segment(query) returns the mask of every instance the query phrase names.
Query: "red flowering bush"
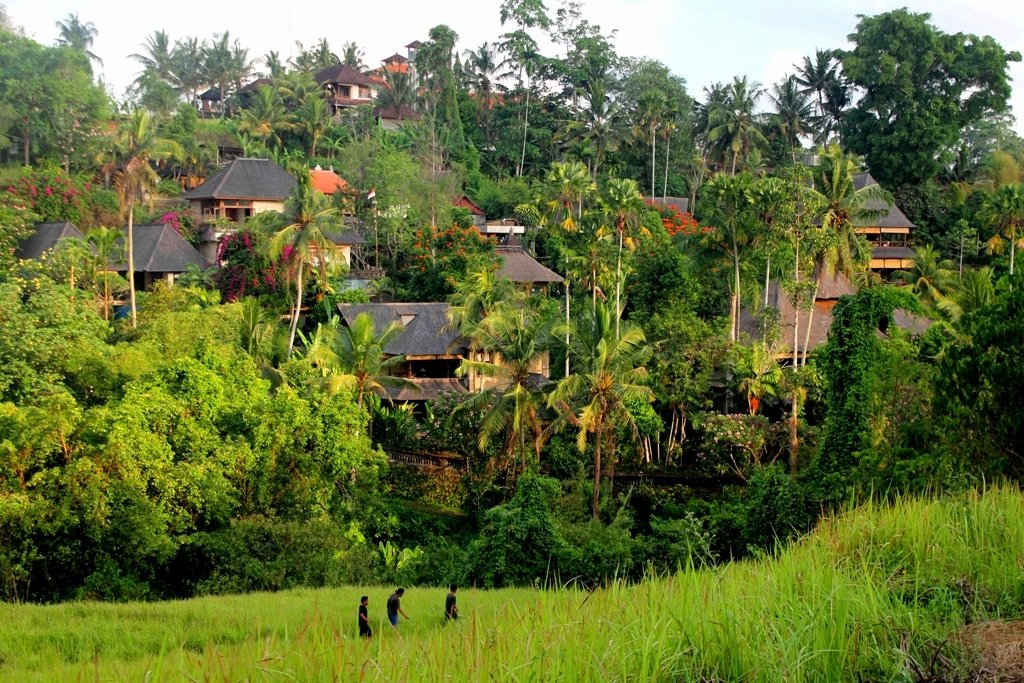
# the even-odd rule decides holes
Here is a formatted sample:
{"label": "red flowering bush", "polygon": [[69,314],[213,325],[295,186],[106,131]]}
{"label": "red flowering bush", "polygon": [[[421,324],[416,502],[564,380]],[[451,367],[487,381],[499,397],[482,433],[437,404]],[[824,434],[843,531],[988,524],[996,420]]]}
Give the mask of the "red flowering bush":
{"label": "red flowering bush", "polygon": [[7,205],[24,207],[36,214],[40,222],[52,222],[69,221],[81,228],[88,228],[103,224],[116,224],[117,208],[116,197],[113,192],[94,186],[82,177],[67,175],[58,166],[28,169],[19,169],[10,174],[5,172],[1,187],[0,198]]}
{"label": "red flowering bush", "polygon": [[214,275],[213,279],[225,302],[233,302],[248,296],[284,296],[287,279],[288,258],[290,254],[290,246],[286,247],[280,259],[273,264],[266,254],[266,238],[258,233],[243,230],[238,232],[230,232],[223,237],[218,245],[217,261],[220,266]]}
{"label": "red flowering bush", "polygon": [[169,226],[181,235],[187,241],[194,246],[198,246],[200,231],[198,217],[187,209],[181,208],[164,213],[157,221],[158,223]]}
{"label": "red flowering bush", "polygon": [[691,213],[681,211],[678,206],[663,204],[657,201],[653,202],[649,201],[645,202],[657,211],[661,218],[662,224],[670,236],[674,237],[679,234],[690,236],[700,233],[704,234],[712,231],[711,227],[702,225],[695,219]]}

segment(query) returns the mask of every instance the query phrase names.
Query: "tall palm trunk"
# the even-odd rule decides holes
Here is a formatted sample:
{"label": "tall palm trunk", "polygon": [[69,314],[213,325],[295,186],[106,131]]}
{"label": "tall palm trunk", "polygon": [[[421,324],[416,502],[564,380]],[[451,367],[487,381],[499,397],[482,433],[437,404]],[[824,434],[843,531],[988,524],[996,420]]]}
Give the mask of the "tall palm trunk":
{"label": "tall palm trunk", "polygon": [[530,95],[530,89],[527,85],[526,92],[526,101],[524,117],[524,129],[520,164],[517,172],[517,176],[522,176],[525,163],[525,156],[527,141],[529,111]]}
{"label": "tall palm trunk", "polygon": [[734,287],[731,304],[731,318],[730,341],[736,341],[738,337],[740,289],[741,285],[740,278],[740,267],[736,235],[734,230],[732,237],[733,245],[734,277]]}
{"label": "tall palm trunk", "polygon": [[813,320],[818,287],[817,280],[813,291],[809,313],[807,328],[805,335],[805,341],[802,356],[802,367],[807,365],[808,350]]}
{"label": "tall palm trunk", "polygon": [[594,519],[599,519],[600,513],[599,503],[602,468],[602,445],[604,438],[604,413],[603,409],[601,414],[598,418],[598,422],[595,431],[594,477],[594,481],[592,505],[592,513]]}
{"label": "tall palm trunk", "polygon": [[288,357],[290,357],[293,350],[302,299],[303,287],[304,261],[300,259],[297,276],[296,289],[296,298],[289,333]]}
{"label": "tall palm trunk", "polygon": [[620,338],[621,306],[621,290],[622,286],[621,277],[621,260],[623,245],[623,230],[619,229],[619,239],[616,274],[616,339]]}
{"label": "tall palm trunk", "polygon": [[667,202],[667,184],[669,165],[671,134],[668,134],[666,142],[665,165],[663,177],[663,203]]}
{"label": "tall palm trunk", "polygon": [[131,325],[134,330],[137,326],[136,292],[134,279],[135,271],[134,265],[133,222],[133,214],[134,206],[133,202],[129,201],[129,208],[127,228],[127,254],[128,270],[127,277],[129,285],[130,311]]}
{"label": "tall palm trunk", "polygon": [[565,367],[565,377],[569,377],[570,366],[569,353],[570,335],[569,331],[570,319],[570,284],[568,278],[565,281],[565,319],[566,325],[565,344],[566,348]]}
{"label": "tall palm trunk", "polygon": [[652,155],[651,178],[651,200],[654,201],[655,197],[656,178],[655,174],[656,170],[656,137],[654,127],[652,126],[651,134],[652,138]]}

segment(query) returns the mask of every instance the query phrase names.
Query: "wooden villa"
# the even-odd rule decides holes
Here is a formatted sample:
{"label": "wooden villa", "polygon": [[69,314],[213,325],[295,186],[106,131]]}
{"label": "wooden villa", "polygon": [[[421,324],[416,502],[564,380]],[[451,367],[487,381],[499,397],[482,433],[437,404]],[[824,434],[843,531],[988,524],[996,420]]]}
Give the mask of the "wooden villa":
{"label": "wooden villa", "polygon": [[[880,200],[875,200],[868,203],[867,208],[873,212],[878,212],[878,216],[860,224],[856,229],[857,234],[864,235],[873,250],[869,269],[878,272],[887,273],[895,270],[912,268],[915,254],[909,246],[909,239],[911,231],[915,226],[894,203]],[[879,184],[868,172],[854,175],[854,185],[857,190]]]}
{"label": "wooden villa", "polygon": [[350,66],[343,64],[337,64],[318,71],[314,77],[317,84],[324,88],[329,110],[333,116],[337,116],[345,110],[356,106],[373,104],[377,96],[377,85],[373,79]]}

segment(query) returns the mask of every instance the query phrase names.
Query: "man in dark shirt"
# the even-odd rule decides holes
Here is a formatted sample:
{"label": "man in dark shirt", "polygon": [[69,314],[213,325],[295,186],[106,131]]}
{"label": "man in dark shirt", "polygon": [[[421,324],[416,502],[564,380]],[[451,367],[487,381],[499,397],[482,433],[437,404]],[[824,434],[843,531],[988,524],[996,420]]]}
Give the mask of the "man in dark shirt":
{"label": "man in dark shirt", "polygon": [[401,614],[405,619],[409,619],[408,615],[402,610],[400,601],[404,593],[404,588],[399,587],[390,595],[387,601],[387,608],[388,618],[392,626],[397,629],[398,621],[398,615]]}
{"label": "man in dark shirt", "polygon": [[458,611],[456,593],[458,588],[456,584],[452,584],[449,586],[450,592],[447,594],[445,602],[445,623],[458,619]]}
{"label": "man in dark shirt", "polygon": [[360,602],[358,620],[359,633],[360,637],[368,638],[372,636],[372,630],[368,618],[368,596],[362,596]]}

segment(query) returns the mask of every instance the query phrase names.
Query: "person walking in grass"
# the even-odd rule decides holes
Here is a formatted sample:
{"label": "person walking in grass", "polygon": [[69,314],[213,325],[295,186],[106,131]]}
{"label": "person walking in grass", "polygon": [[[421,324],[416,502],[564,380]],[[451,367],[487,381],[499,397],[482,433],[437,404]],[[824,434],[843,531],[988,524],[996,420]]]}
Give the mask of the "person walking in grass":
{"label": "person walking in grass", "polygon": [[404,588],[399,587],[390,595],[387,601],[387,608],[388,618],[393,628],[397,630],[399,613],[408,621],[408,616],[401,607],[401,599],[404,594]]}
{"label": "person walking in grass", "polygon": [[446,597],[445,602],[445,611],[444,622],[446,625],[449,621],[458,619],[458,611],[456,594],[458,589],[457,585],[453,583],[449,587],[449,592]]}
{"label": "person walking in grass", "polygon": [[368,638],[372,637],[372,631],[368,617],[368,596],[362,596],[360,602],[358,613],[358,619],[359,637]]}

